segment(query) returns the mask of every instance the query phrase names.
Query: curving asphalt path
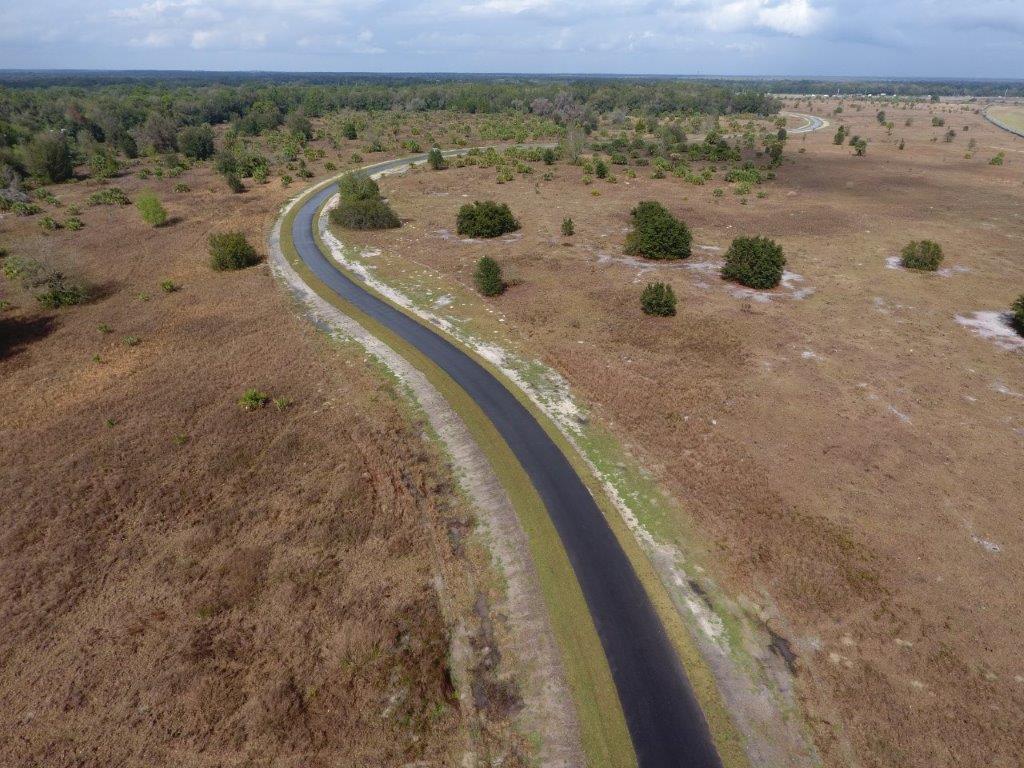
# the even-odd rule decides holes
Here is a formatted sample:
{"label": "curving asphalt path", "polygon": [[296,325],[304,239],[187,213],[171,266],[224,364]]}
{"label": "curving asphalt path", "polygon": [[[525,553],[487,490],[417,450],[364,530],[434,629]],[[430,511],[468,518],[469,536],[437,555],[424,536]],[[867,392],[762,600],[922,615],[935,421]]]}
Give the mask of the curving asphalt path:
{"label": "curving asphalt path", "polygon": [[805,121],[804,125],[787,130],[788,135],[808,133],[816,131],[828,126],[828,121],[814,115],[802,113],[790,112],[780,112],[780,114],[792,117],[803,118]]}
{"label": "curving asphalt path", "polygon": [[[580,584],[612,672],[640,768],[720,768],[721,763],[683,667],[637,575],[591,494],[566,458],[529,411],[491,373],[450,342],[368,291],[338,270],[318,246],[314,234],[316,212],[336,190],[333,184],[313,195],[299,208],[291,230],[297,252],[309,269],[335,293],[387,327],[433,361],[473,398],[507,443],[534,484],[558,532]],[[378,173],[423,160],[424,155],[372,165],[367,172]]]}

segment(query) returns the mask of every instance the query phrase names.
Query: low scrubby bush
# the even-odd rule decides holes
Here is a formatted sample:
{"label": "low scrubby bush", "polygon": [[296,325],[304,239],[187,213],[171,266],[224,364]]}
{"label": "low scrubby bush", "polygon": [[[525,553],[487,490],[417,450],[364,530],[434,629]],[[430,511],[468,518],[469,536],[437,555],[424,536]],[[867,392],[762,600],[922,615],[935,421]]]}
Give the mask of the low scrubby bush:
{"label": "low scrubby bush", "polygon": [[929,240],[923,240],[909,242],[901,251],[901,263],[905,268],[923,271],[936,271],[943,259],[942,248],[936,243]]}
{"label": "low scrubby bush", "polygon": [[430,167],[434,170],[443,170],[448,168],[448,163],[440,149],[435,147],[431,149],[428,155],[427,161]]}
{"label": "low scrubby bush", "polygon": [[571,236],[575,234],[575,230],[574,223],[572,219],[568,217],[563,219],[561,227],[561,232],[563,236]]}
{"label": "low scrubby bush", "polygon": [[625,252],[630,255],[653,259],[665,259],[670,260],[684,258],[690,256],[692,236],[686,225],[677,219],[657,201],[642,201],[631,211],[633,230],[627,235],[625,243]]}
{"label": "low scrubby bush", "polygon": [[735,281],[747,287],[758,289],[768,289],[777,286],[781,280],[786,262],[782,248],[771,239],[763,237],[737,237],[732,243],[725,256],[725,264],[722,269],[722,278]]}
{"label": "low scrubby bush", "polygon": [[243,232],[237,231],[209,235],[210,265],[216,271],[237,270],[258,264],[259,258],[253,246],[248,242]]}
{"label": "low scrubby bush", "polygon": [[329,218],[332,223],[345,229],[358,230],[375,230],[396,228],[401,225],[400,219],[382,199],[372,199],[340,200],[338,206],[330,210]]}
{"label": "low scrubby bush", "polygon": [[459,209],[457,217],[457,233],[471,237],[491,238],[515,231],[520,228],[520,223],[513,215],[507,204],[499,204],[493,201],[476,201],[470,204],[465,204]]}
{"label": "low scrubby bush", "polygon": [[245,186],[239,177],[234,173],[229,173],[225,175],[225,181],[232,193],[238,194],[245,191]]}
{"label": "low scrubby bush", "polygon": [[672,287],[666,283],[658,282],[649,284],[643,289],[640,300],[642,310],[647,314],[657,316],[672,316],[676,314],[676,298]]}
{"label": "low scrubby bush", "polygon": [[474,281],[480,293],[485,296],[496,296],[504,292],[506,285],[503,279],[500,266],[492,257],[484,256],[478,261],[474,276]]}
{"label": "low scrubby bush", "polygon": [[53,309],[85,303],[89,297],[89,288],[82,282],[70,277],[59,271],[51,271],[46,277],[35,294],[35,298],[46,308]]}
{"label": "low scrubby bush", "polygon": [[116,187],[105,189],[92,193],[88,199],[88,205],[129,205],[131,202],[127,195],[120,189]]}

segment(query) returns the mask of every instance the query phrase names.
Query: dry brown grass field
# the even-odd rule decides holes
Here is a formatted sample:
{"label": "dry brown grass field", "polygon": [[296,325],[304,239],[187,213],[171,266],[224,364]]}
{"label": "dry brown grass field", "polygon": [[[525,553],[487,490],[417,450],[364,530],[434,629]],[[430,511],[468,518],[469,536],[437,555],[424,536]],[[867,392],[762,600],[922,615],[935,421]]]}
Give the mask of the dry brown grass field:
{"label": "dry brown grass field", "polygon": [[[503,620],[488,608],[499,589],[482,547],[469,536],[471,517],[442,459],[392,384],[369,366],[361,352],[317,333],[264,264],[239,272],[217,273],[208,268],[207,234],[240,228],[259,249],[280,205],[292,192],[275,179],[235,196],[209,167],[196,167],[176,179],[128,176],[111,181],[133,198],[143,190],[156,190],[172,220],[156,230],[144,224],[135,207],[89,207],[84,200],[99,186],[88,180],[50,187],[64,207],[43,206],[62,220],[69,205],[81,207],[84,230],[43,233],[36,217],[3,216],[0,243],[12,255],[43,258],[100,286],[100,298],[82,306],[47,312],[7,281],[3,297],[13,305],[0,316],[0,395],[6,404],[0,417],[0,508],[5,511],[0,543],[0,761],[6,766],[304,766],[459,765],[467,750],[481,750],[519,766],[526,746],[511,728],[518,698],[500,654]],[[450,638],[456,624],[468,634],[475,706],[462,706],[450,666]],[[248,413],[238,399],[251,386],[281,401]],[[347,158],[362,145],[354,142],[327,159]],[[180,290],[164,293],[162,280],[172,280]]]}
{"label": "dry brown grass field", "polygon": [[[849,101],[834,116],[835,101],[800,101],[799,109],[828,117],[833,125],[812,135],[792,135],[776,179],[741,197],[720,177],[698,187],[675,178],[651,179],[651,168],[612,167],[618,181],[583,184],[581,168],[559,163],[545,182],[543,167],[499,185],[493,169],[419,170],[380,182],[404,224],[399,231],[344,236],[381,253],[366,259],[379,276],[395,282],[421,282],[455,297],[444,311],[558,369],[594,412],[677,498],[715,556],[715,577],[792,644],[800,699],[826,765],[881,766],[1016,766],[1024,762],[1024,673],[1019,648],[1024,539],[1020,524],[1024,438],[1024,353],[997,345],[956,321],[978,311],[1004,311],[1024,289],[1024,140],[995,128],[968,104],[900,106]],[[680,263],[642,262],[622,255],[630,208],[643,199],[658,199],[693,228],[695,253]],[[768,293],[739,290],[716,274],[724,249],[739,234],[771,236],[784,246],[791,274],[782,287]],[[508,202],[523,225],[521,233],[492,241],[466,241],[453,234],[458,205],[475,198]],[[947,258],[938,274],[914,274],[891,263],[908,240],[923,238],[941,242]],[[482,300],[471,291],[474,264],[484,254],[497,258],[513,286],[498,299]],[[679,298],[679,316],[661,320],[640,313],[639,289],[653,279],[670,282]],[[838,124],[869,140],[866,157],[831,142]],[[894,126],[891,136],[874,115],[883,107]],[[559,235],[566,215],[575,221],[575,236]],[[1006,164],[988,163],[1000,151]]]}

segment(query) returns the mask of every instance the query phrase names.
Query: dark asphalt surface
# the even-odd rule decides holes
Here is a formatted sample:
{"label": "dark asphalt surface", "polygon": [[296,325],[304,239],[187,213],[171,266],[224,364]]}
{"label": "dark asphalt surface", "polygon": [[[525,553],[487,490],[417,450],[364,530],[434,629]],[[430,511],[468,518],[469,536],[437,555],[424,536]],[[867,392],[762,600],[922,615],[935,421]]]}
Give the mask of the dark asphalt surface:
{"label": "dark asphalt surface", "polygon": [[[337,189],[332,185],[313,196],[296,214],[292,231],[295,247],[308,268],[336,293],[391,330],[432,360],[472,397],[501,434],[533,482],[557,530],[578,579],[610,666],[641,768],[718,768],[721,764],[710,737],[704,716],[693,694],[681,664],[646,593],[597,504],[562,452],[528,411],[493,375],[447,340],[380,299],[340,272],[319,248],[313,236],[315,212]],[[373,166],[374,173],[409,162],[405,159]]]}

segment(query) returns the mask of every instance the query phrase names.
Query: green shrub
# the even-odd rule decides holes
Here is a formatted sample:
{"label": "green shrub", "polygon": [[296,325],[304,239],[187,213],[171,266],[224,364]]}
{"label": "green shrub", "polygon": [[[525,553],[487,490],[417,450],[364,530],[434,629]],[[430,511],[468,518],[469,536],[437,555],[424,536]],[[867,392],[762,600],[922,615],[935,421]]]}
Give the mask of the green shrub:
{"label": "green shrub", "polygon": [[924,271],[936,271],[943,259],[942,248],[936,243],[929,240],[922,240],[909,242],[902,250],[901,264],[906,268]]}
{"label": "green shrub", "polygon": [[448,163],[440,149],[435,147],[430,150],[427,160],[430,167],[434,170],[443,170],[448,168]]}
{"label": "green shrub", "polygon": [[396,228],[401,225],[400,219],[382,199],[372,199],[340,200],[338,205],[330,211],[329,218],[332,223],[345,229],[358,230],[376,230]]}
{"label": "green shrub", "polygon": [[11,281],[20,281],[24,286],[29,287],[37,284],[37,280],[45,276],[46,270],[45,266],[37,260],[16,255],[8,255],[4,257],[3,270],[4,277]]}
{"label": "green shrub", "polygon": [[116,187],[105,189],[92,193],[88,199],[88,205],[129,205],[131,202],[127,195],[120,189]]}
{"label": "green shrub", "polygon": [[174,185],[173,191],[176,193],[187,193],[191,191],[191,189],[189,185],[185,183],[179,183]]}
{"label": "green shrub", "polygon": [[170,280],[165,280],[160,283],[160,287],[163,292],[167,293],[171,293],[175,292],[179,290],[179,286]]}
{"label": "green shrub", "polygon": [[549,147],[543,151],[542,159],[545,165],[553,165],[557,158],[555,151]]}
{"label": "green shrub", "polygon": [[493,201],[475,201],[460,208],[457,215],[457,233],[471,237],[491,238],[515,231],[520,228],[520,223],[516,220],[507,204],[499,204]]}
{"label": "green shrub", "polygon": [[1004,164],[1005,156],[1004,152],[999,152],[989,160],[989,165],[1000,166]]}
{"label": "green shrub", "polygon": [[722,278],[735,281],[747,287],[758,289],[766,289],[776,287],[781,280],[786,262],[782,248],[772,240],[764,237],[739,237],[734,239],[725,256],[725,264],[722,269]]}
{"label": "green shrub", "polygon": [[356,140],[358,137],[357,127],[353,121],[347,121],[343,127],[343,134],[346,139],[351,140]]}
{"label": "green shrub", "polygon": [[70,147],[66,138],[62,133],[54,132],[39,135],[26,146],[25,153],[26,166],[32,175],[49,183],[63,182],[73,176],[73,159]]}
{"label": "green shrub", "polygon": [[12,203],[11,210],[12,212],[19,216],[30,216],[39,214],[43,210],[37,204],[19,201]]}
{"label": "green shrub", "polygon": [[265,406],[270,400],[270,396],[254,388],[251,388],[246,390],[238,402],[240,407],[246,411],[252,411],[257,410]]}
{"label": "green shrub", "polygon": [[485,256],[478,261],[474,276],[474,281],[480,293],[485,296],[496,296],[504,292],[506,285],[502,277],[500,265],[491,257]]}
{"label": "green shrub", "polygon": [[210,265],[216,271],[239,270],[257,264],[259,259],[255,249],[248,242],[243,232],[237,231],[209,235]]}
{"label": "green shrub", "polygon": [[672,287],[664,282],[649,283],[642,291],[640,302],[644,313],[656,316],[674,316],[676,312],[676,298]]}
{"label": "green shrub", "polygon": [[563,236],[571,236],[575,234],[574,222],[571,218],[567,217],[563,219],[561,227],[561,232]]}
{"label": "green shrub", "polygon": [[597,178],[602,179],[606,178],[608,175],[608,166],[601,158],[597,158],[594,163],[594,173]]}
{"label": "green shrub", "polygon": [[677,219],[657,201],[642,201],[631,211],[633,230],[627,235],[624,248],[627,254],[653,259],[678,259],[690,256],[692,236],[686,225]]}
{"label": "green shrub", "polygon": [[136,205],[144,221],[155,228],[164,225],[167,220],[167,211],[154,194],[150,192],[143,192],[136,198]]}
{"label": "green shrub", "polygon": [[81,219],[76,216],[72,216],[65,220],[63,227],[70,231],[78,231],[84,228],[84,224]]}
{"label": "green shrub", "polygon": [[61,228],[61,224],[51,217],[47,216],[42,219],[39,222],[40,227],[45,231],[54,231]]}
{"label": "green shrub", "polygon": [[1013,302],[1011,309],[1011,321],[1015,329],[1020,335],[1024,336],[1024,293]]}
{"label": "green shrub", "polygon": [[113,154],[105,150],[96,152],[89,158],[90,176],[95,179],[107,179],[116,176],[120,170],[120,164]]}
{"label": "green shrub", "polygon": [[380,200],[380,190],[376,182],[365,173],[352,172],[342,176],[338,182],[339,195],[342,201]]}
{"label": "green shrub", "polygon": [[70,277],[59,271],[52,271],[46,277],[41,286],[42,291],[36,293],[35,297],[45,308],[54,309],[81,304],[87,301],[89,297],[89,290],[85,284]]}
{"label": "green shrub", "polygon": [[185,127],[178,133],[177,140],[178,147],[185,156],[195,160],[205,160],[213,156],[215,152],[214,133],[210,125],[205,124],[201,125]]}

